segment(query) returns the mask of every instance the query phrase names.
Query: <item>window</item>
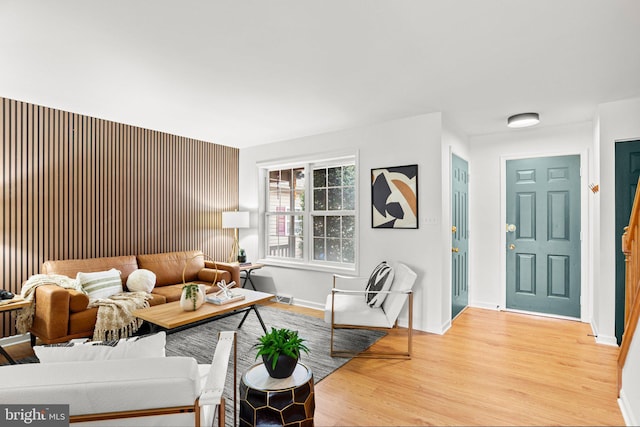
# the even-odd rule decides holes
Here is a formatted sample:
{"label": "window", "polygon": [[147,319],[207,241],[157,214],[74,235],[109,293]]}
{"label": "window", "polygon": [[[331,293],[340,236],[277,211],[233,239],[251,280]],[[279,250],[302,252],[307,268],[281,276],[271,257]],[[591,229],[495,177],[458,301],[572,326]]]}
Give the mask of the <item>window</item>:
{"label": "window", "polygon": [[294,166],[264,168],[263,173],[266,179],[264,251],[265,257],[271,260],[296,263],[303,265],[339,267],[353,269],[356,263],[357,209],[357,186],[355,156],[327,162],[301,163]]}

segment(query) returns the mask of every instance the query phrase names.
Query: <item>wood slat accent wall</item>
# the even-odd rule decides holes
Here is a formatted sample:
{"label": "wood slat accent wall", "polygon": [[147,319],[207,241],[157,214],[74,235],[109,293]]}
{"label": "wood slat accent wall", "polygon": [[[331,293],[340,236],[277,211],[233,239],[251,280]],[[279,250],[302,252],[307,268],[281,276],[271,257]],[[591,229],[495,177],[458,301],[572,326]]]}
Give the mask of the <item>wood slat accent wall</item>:
{"label": "wood slat accent wall", "polygon": [[[216,259],[225,260],[233,240],[233,230],[221,230],[221,212],[238,208],[238,149],[67,112],[0,97],[0,117],[2,200],[0,207],[2,234],[1,288],[19,293],[22,283],[38,271],[45,260],[74,259],[199,249]],[[0,319],[1,336],[15,335],[14,314],[4,314]]]}

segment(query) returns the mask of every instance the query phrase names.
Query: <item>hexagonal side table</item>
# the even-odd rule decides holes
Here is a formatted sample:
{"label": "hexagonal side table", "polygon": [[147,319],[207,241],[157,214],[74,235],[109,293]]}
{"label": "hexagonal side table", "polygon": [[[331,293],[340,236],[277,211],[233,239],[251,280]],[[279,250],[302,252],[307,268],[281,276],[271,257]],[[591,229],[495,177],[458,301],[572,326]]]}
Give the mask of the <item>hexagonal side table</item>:
{"label": "hexagonal side table", "polygon": [[298,363],[293,374],[289,378],[279,379],[271,378],[262,362],[253,366],[243,375],[240,385],[240,426],[270,426],[305,427],[314,425],[313,418],[315,408],[313,375],[310,369],[303,364]]}

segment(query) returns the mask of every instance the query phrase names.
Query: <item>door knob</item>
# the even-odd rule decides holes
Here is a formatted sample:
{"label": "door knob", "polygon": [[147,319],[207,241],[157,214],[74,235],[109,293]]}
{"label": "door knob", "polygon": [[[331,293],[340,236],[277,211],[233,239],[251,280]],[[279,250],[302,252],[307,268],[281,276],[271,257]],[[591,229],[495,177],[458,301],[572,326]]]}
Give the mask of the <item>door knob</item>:
{"label": "door knob", "polygon": [[452,247],[452,252],[457,253],[459,252],[459,248],[455,247],[453,249]]}
{"label": "door knob", "polygon": [[457,232],[457,228],[454,224],[454,226],[452,226],[452,233],[456,233]]}
{"label": "door knob", "polygon": [[514,245],[513,243],[509,245],[509,249],[512,250],[514,250],[516,248],[515,243]]}
{"label": "door knob", "polygon": [[506,224],[506,231],[509,232],[515,232],[516,230],[516,225],[514,224]]}

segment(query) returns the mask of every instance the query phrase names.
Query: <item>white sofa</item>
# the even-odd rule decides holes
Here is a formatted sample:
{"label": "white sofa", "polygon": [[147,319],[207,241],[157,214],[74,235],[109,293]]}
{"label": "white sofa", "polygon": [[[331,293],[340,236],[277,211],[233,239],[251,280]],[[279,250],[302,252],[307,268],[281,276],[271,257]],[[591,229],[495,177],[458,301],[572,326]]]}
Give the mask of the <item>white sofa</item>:
{"label": "white sofa", "polygon": [[[211,365],[199,365],[192,357],[163,357],[26,364],[0,367],[0,401],[4,404],[70,404],[70,419],[75,425],[126,426],[188,426],[211,425],[217,412],[219,425],[224,425],[224,400],[222,396],[231,347],[235,348],[235,332],[222,332]],[[229,335],[222,334],[231,334],[233,342],[229,343]]]}

